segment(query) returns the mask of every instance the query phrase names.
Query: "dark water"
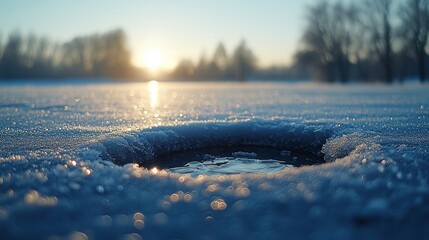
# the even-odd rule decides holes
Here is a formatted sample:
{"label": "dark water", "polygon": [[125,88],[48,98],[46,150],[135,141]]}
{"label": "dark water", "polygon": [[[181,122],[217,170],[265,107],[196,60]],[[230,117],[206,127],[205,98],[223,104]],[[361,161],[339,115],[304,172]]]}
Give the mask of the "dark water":
{"label": "dark water", "polygon": [[321,164],[324,163],[323,157],[267,147],[243,146],[236,146],[232,147],[217,147],[197,149],[177,152],[166,155],[160,156],[153,162],[149,163],[142,163],[141,166],[149,168],[167,169],[172,172],[177,173],[196,175],[204,174],[208,175],[227,174],[252,173],[263,172],[268,173],[281,171],[286,168],[299,167],[309,165]]}

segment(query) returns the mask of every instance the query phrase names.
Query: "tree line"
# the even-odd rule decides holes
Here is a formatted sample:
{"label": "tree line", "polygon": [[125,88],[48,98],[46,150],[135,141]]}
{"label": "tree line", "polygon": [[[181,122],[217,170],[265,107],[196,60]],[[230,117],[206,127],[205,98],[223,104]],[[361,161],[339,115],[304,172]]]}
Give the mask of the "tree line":
{"label": "tree line", "polygon": [[[226,79],[243,81],[250,77],[260,79],[315,79],[319,81],[346,83],[352,81],[380,82],[391,83],[396,79],[402,80],[408,77],[418,77],[422,83],[427,80],[429,66],[428,62],[429,8],[429,0],[364,0],[356,2],[337,0],[320,0],[308,7],[303,32],[299,46],[293,58],[293,64],[289,66],[275,66],[264,68],[257,68],[257,58],[245,41],[241,41],[230,55],[222,42],[216,47],[211,57],[202,56],[196,64],[190,60],[181,60],[168,76],[173,79],[219,80]],[[24,78],[111,78],[124,79],[145,77],[145,72],[131,64],[131,54],[128,48],[126,36],[123,30],[118,29],[105,33],[78,37],[63,43],[56,43],[32,34],[24,36],[19,33],[11,33],[6,42],[2,43],[0,37],[0,79]]]}
{"label": "tree line", "polygon": [[295,56],[295,65],[306,65],[315,78],[321,81],[332,82],[348,82],[352,79],[363,81],[379,81],[391,83],[395,78],[401,80],[408,76],[417,76],[423,83],[427,78],[427,55],[429,27],[429,0],[405,0],[401,1],[389,0],[365,0],[358,3],[345,3],[339,0],[335,1],[322,0],[308,8],[306,27],[302,37],[302,46]]}
{"label": "tree line", "polygon": [[125,32],[119,29],[102,34],[94,34],[86,36],[77,37],[69,41],[62,43],[55,43],[44,37],[39,37],[33,34],[24,36],[18,32],[10,34],[4,47],[0,42],[0,78],[6,79],[25,78],[104,78],[127,78],[132,77],[137,74],[135,69],[130,63],[131,54],[127,47]]}
{"label": "tree line", "polygon": [[252,50],[247,45],[243,39],[235,49],[231,56],[227,52],[223,43],[219,43],[214,52],[212,58],[208,59],[203,54],[197,64],[195,64],[190,60],[187,59],[181,60],[171,74],[172,78],[203,80],[235,80],[244,81],[255,71],[257,59]]}
{"label": "tree line", "polygon": [[174,71],[172,75],[176,77],[202,79],[246,79],[250,74],[253,78],[262,79],[314,79],[324,82],[339,82],[346,83],[351,81],[392,83],[396,79],[402,81],[408,77],[418,77],[422,83],[427,79],[427,70],[429,66],[427,59],[429,24],[429,0],[364,0],[356,2],[345,2],[341,0],[321,0],[308,7],[305,22],[305,26],[299,48],[294,55],[292,66],[273,66],[266,68],[257,68],[255,57],[250,49],[247,49],[244,43],[237,47],[232,56],[228,57],[223,44],[219,44],[210,60],[202,57],[198,63],[194,64],[189,60],[182,60]]}

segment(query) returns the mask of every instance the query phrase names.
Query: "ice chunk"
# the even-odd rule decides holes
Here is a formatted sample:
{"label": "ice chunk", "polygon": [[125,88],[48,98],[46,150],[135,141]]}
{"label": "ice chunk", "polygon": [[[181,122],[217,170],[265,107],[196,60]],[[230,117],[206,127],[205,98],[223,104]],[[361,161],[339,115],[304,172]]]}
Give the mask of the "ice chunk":
{"label": "ice chunk", "polygon": [[253,152],[246,152],[238,151],[240,152],[236,152],[232,153],[232,156],[236,158],[257,158],[257,154]]}

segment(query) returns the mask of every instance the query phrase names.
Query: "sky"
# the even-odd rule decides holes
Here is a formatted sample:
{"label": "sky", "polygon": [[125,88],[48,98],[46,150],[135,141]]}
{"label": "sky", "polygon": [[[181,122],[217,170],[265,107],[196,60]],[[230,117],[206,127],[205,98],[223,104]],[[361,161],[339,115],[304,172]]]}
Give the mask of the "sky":
{"label": "sky", "polygon": [[129,47],[133,54],[133,63],[144,67],[149,60],[158,61],[161,68],[170,69],[174,67],[180,59],[190,59],[196,62],[203,54],[207,57],[211,57],[215,48],[219,42],[223,42],[229,54],[243,39],[254,52],[257,57],[260,66],[289,64],[295,51],[299,47],[299,43],[305,22],[306,7],[315,0],[213,0],[209,1],[193,0],[124,0],[120,1],[104,0],[0,0],[0,33],[4,40],[9,33],[17,30],[23,34],[32,33],[42,36],[46,36],[55,41],[66,41],[71,39],[75,36],[106,32],[113,29],[122,28],[127,33]]}

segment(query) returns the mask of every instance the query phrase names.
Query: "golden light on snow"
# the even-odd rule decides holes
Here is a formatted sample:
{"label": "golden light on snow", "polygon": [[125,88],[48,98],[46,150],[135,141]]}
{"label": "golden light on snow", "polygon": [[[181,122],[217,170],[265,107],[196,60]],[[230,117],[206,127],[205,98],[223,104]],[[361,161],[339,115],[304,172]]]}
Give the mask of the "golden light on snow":
{"label": "golden light on snow", "polygon": [[159,84],[157,81],[153,80],[149,82],[148,83],[149,99],[149,103],[151,108],[156,108],[158,104],[159,94],[158,95],[159,88]]}
{"label": "golden light on snow", "polygon": [[170,196],[170,201],[172,202],[176,202],[180,200],[179,195],[175,193],[171,195]]}
{"label": "golden light on snow", "polygon": [[210,205],[211,208],[216,211],[222,211],[226,209],[227,207],[227,205],[223,199],[217,199],[213,201],[212,201]]}
{"label": "golden light on snow", "polygon": [[135,220],[134,223],[135,228],[138,229],[143,229],[145,224],[143,220]]}
{"label": "golden light on snow", "polygon": [[141,212],[136,212],[133,216],[135,220],[144,220],[144,214],[140,213]]}
{"label": "golden light on snow", "polygon": [[192,201],[192,195],[188,193],[189,194],[185,194],[184,197],[185,202],[189,202]]}
{"label": "golden light on snow", "polygon": [[32,190],[33,191],[29,191],[25,196],[24,199],[27,204],[33,204],[43,206],[52,206],[56,205],[58,201],[56,197],[52,196],[43,196],[36,191]]}
{"label": "golden light on snow", "polygon": [[150,170],[153,174],[156,174],[160,171],[155,167]]}

